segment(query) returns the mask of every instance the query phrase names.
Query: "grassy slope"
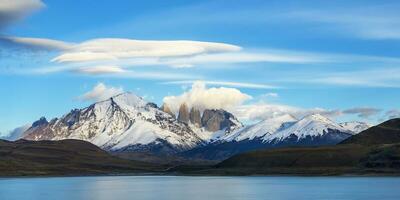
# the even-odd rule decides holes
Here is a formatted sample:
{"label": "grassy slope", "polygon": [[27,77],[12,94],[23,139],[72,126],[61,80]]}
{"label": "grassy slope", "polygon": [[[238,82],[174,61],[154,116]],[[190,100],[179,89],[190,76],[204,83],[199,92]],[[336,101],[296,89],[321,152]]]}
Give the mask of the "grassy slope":
{"label": "grassy slope", "polygon": [[149,171],[160,170],[159,167],[142,162],[129,161],[117,158],[110,155],[96,146],[90,143],[78,140],[46,141],[27,141],[23,140],[12,142],[0,140],[0,176],[28,175],[78,175],[99,174],[122,173],[126,173],[145,172]]}

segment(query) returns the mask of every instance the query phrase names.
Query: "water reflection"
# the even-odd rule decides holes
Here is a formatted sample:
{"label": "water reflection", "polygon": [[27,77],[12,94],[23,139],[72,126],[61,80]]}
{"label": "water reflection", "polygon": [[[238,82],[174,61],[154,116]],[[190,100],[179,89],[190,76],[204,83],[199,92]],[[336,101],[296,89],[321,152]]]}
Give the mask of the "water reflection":
{"label": "water reflection", "polygon": [[139,199],[193,200],[216,199],[223,200],[256,199],[294,199],[298,200],[323,199],[400,199],[400,178],[380,177],[208,177],[168,176],[107,176],[103,177],[69,177],[47,178],[28,178],[0,179],[0,200],[16,199],[29,200],[37,199],[78,200],[82,199],[97,200],[112,200]]}

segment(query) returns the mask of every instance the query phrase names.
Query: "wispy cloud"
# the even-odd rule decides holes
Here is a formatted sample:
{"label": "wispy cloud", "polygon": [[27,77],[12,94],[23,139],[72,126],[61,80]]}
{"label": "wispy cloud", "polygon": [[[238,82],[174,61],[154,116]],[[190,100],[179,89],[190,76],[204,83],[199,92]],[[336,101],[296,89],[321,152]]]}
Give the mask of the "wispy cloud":
{"label": "wispy cloud", "polygon": [[297,82],[322,83],[320,84],[335,85],[349,86],[362,87],[389,87],[396,88],[400,87],[400,68],[382,68],[380,69],[373,69],[353,71],[342,72],[322,73],[315,74],[312,76],[302,77],[298,77]]}
{"label": "wispy cloud", "polygon": [[292,106],[281,104],[277,104],[267,103],[262,101],[257,103],[241,105],[236,107],[231,111],[239,118],[243,120],[252,121],[257,121],[272,118],[283,115],[288,114],[292,115],[299,118],[312,114],[320,114],[329,118],[335,118],[346,115],[354,115],[364,120],[369,119],[374,116],[378,115],[382,110],[380,109],[369,107],[358,107],[346,109],[326,109],[315,107],[317,108],[304,108]]}
{"label": "wispy cloud", "polygon": [[269,97],[275,98],[279,97],[279,94],[277,93],[270,92],[268,93],[262,94],[261,97],[264,98],[271,98]]}
{"label": "wispy cloud", "polygon": [[387,119],[400,118],[400,109],[390,109],[392,110],[388,110],[385,114],[385,116]]}
{"label": "wispy cloud", "polygon": [[262,49],[257,51],[247,51],[231,53],[209,54],[204,54],[183,58],[177,58],[166,60],[165,59],[165,63],[174,66],[185,65],[192,66],[200,64],[208,64],[235,63],[289,63],[296,64],[313,63],[317,63],[332,62],[326,55],[296,51],[282,50]]}
{"label": "wispy cloud", "polygon": [[336,62],[337,57],[331,55],[318,53],[273,49],[262,49],[250,50],[231,44],[211,42],[182,40],[173,41],[155,40],[136,40],[124,38],[99,38],[81,42],[82,43],[73,43],[50,39],[40,38],[8,37],[2,37],[1,40],[24,47],[37,48],[47,50],[55,50],[61,52],[58,56],[54,57],[50,62],[61,64],[67,67],[75,68],[78,64],[84,67],[89,65],[93,66],[98,65],[134,67],[157,66],[165,66],[175,68],[184,68],[208,65],[232,64],[241,63],[287,63],[296,64]]}
{"label": "wispy cloud", "polygon": [[400,39],[400,17],[397,12],[400,8],[400,4],[392,4],[370,5],[365,4],[355,7],[344,8],[342,7],[324,7],[316,9],[301,9],[294,11],[288,12],[284,15],[280,15],[284,18],[302,22],[319,23],[322,31],[340,33],[366,39]]}
{"label": "wispy cloud", "polygon": [[73,44],[58,40],[54,40],[45,38],[38,38],[20,37],[2,36],[4,37],[0,37],[0,38],[3,42],[7,42],[11,44],[18,45],[22,47],[30,48],[34,48],[42,50],[65,50],[69,49],[73,47]]}
{"label": "wispy cloud", "polygon": [[[304,31],[309,34],[318,35],[332,35],[336,36],[378,40],[387,39],[400,39],[400,17],[398,13],[400,5],[397,1],[354,1],[350,2],[340,1],[332,1],[328,2],[320,1],[315,1],[300,3],[289,3],[286,1],[275,2],[263,1],[236,1],[231,3],[230,6],[213,2],[208,2],[181,7],[163,12],[153,13],[139,17],[112,28],[119,29],[130,27],[142,27],[151,32],[161,29],[177,29],[185,27],[200,27],[225,24],[234,24],[240,27],[244,24],[248,25],[271,26],[279,25],[279,27],[285,27],[285,30]],[[168,21],[160,20],[166,18],[170,19]],[[155,25],[151,27],[146,26],[148,24]]]}
{"label": "wispy cloud", "polygon": [[383,110],[375,108],[367,107],[357,107],[355,108],[348,109],[341,111],[345,114],[354,114],[359,116],[357,117],[364,118],[368,118],[372,116],[376,115],[382,111]]}
{"label": "wispy cloud", "polygon": [[185,80],[181,81],[175,81],[163,82],[160,84],[164,84],[171,85],[169,84],[176,85],[190,85],[194,83],[199,81],[207,85],[226,86],[236,87],[240,88],[244,88],[263,89],[276,89],[280,87],[271,85],[264,84],[260,84],[243,82],[239,82],[221,81],[216,81],[198,80]]}
{"label": "wispy cloud", "polygon": [[101,66],[97,66],[85,67],[81,67],[77,69],[73,70],[73,71],[77,73],[93,75],[108,74],[112,74],[121,73],[125,72],[125,70],[118,66],[110,66],[105,65]]}
{"label": "wispy cloud", "polygon": [[24,132],[30,128],[31,126],[31,124],[28,124],[15,128],[7,133],[5,134],[1,134],[0,132],[0,139],[3,139],[13,141],[20,139],[22,137],[23,137]]}

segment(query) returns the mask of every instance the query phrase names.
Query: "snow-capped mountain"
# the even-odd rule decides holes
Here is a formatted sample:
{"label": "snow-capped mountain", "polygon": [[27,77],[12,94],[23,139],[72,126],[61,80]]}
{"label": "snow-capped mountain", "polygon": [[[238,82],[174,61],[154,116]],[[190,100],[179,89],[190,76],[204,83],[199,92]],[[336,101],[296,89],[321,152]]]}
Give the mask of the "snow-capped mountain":
{"label": "snow-capped mountain", "polygon": [[58,119],[54,119],[49,122],[44,118],[38,119],[24,134],[24,139],[33,140],[47,140],[78,139],[88,141],[106,150],[113,151],[140,151],[156,153],[175,153],[191,149],[199,145],[203,145],[212,139],[218,136],[223,136],[243,126],[232,114],[224,110],[206,109],[201,117],[199,111],[192,108],[190,112],[184,109],[177,118],[169,111],[168,105],[164,105],[159,109],[155,103],[148,102],[137,96],[131,93],[123,93],[109,99],[93,104],[86,108],[80,109],[75,109]]}
{"label": "snow-capped mountain", "polygon": [[351,136],[351,131],[344,128],[335,122],[319,114],[313,114],[298,120],[289,115],[285,115],[275,118],[262,121],[256,124],[245,127],[233,132],[218,140],[211,143],[206,146],[202,146],[185,152],[185,156],[192,156],[210,159],[224,159],[228,157],[241,152],[263,148],[272,148],[294,146],[306,146],[329,145],[336,144]]}
{"label": "snow-capped mountain", "polygon": [[166,103],[159,109],[155,103],[148,102],[131,93],[123,93],[106,100],[95,103],[83,109],[75,109],[60,118],[55,118],[48,122],[44,117],[33,123],[31,127],[22,134],[24,139],[33,140],[47,140],[78,139],[88,141],[106,150],[113,151],[127,151],[175,154],[184,152],[185,155],[216,159],[225,158],[236,153],[261,148],[272,148],[290,146],[304,146],[329,145],[338,143],[364,128],[363,123],[347,123],[339,124],[319,114],[309,115],[299,120],[290,115],[284,115],[262,121],[253,125],[245,126],[230,113],[220,109],[207,109],[200,111],[194,107],[190,108],[183,103],[178,112],[173,114]]}
{"label": "snow-capped mountain", "polygon": [[353,134],[357,134],[371,127],[372,127],[372,125],[364,122],[352,121],[354,122],[347,122],[339,123],[339,125],[346,129],[350,130]]}
{"label": "snow-capped mountain", "polygon": [[344,128],[335,122],[319,114],[314,114],[305,117],[289,126],[283,129],[279,130],[273,134],[264,136],[263,141],[262,142],[280,146],[287,145],[324,145],[335,144],[351,136],[350,131]]}
{"label": "snow-capped mountain", "polygon": [[273,118],[267,119],[255,124],[244,127],[237,131],[233,132],[233,133],[228,135],[223,138],[221,138],[221,140],[228,141],[238,141],[247,140],[260,139],[269,135],[273,134],[279,130],[285,129],[286,127],[290,126],[298,120],[290,114],[286,114],[284,115]]}
{"label": "snow-capped mountain", "polygon": [[24,139],[35,140],[81,139],[92,143],[107,150],[118,151],[131,151],[174,152],[190,149],[203,142],[190,128],[188,125],[179,122],[169,114],[162,111],[155,104],[147,102],[141,98],[131,93],[124,93],[103,101],[93,104],[86,108],[73,110],[59,119],[54,119],[49,122],[43,118],[35,123],[26,131]]}

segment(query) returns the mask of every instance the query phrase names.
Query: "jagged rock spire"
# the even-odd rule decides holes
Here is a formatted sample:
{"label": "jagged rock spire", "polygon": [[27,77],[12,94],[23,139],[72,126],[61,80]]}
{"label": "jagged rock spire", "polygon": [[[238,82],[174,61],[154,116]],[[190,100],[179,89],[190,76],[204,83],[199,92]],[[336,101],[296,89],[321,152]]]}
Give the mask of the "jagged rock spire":
{"label": "jagged rock spire", "polygon": [[48,123],[47,119],[45,117],[41,117],[39,120],[35,121],[32,125],[32,127],[36,127],[44,125],[47,125]]}
{"label": "jagged rock spire", "polygon": [[178,120],[178,121],[183,122],[187,124],[189,121],[189,115],[188,106],[184,103],[182,104],[181,105],[179,109]]}
{"label": "jagged rock spire", "polygon": [[201,127],[201,118],[200,111],[197,109],[193,107],[192,107],[189,114],[190,122],[196,126],[199,127]]}

